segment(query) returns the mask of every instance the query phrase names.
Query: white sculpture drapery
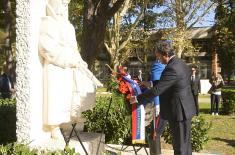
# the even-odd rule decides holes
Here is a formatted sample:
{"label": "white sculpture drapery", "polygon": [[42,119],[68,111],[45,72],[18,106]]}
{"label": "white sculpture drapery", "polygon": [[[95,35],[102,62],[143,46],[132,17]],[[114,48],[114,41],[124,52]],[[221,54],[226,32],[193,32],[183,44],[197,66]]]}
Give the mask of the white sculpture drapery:
{"label": "white sculpture drapery", "polygon": [[62,123],[71,122],[73,118],[81,117],[81,112],[92,108],[95,104],[95,94],[96,88],[102,85],[96,78],[88,68],[86,62],[83,61],[78,51],[77,44],[74,27],[69,21],[65,15],[66,5],[64,0],[48,0],[47,7],[47,12],[46,16],[42,18],[40,29],[39,48],[39,54],[41,58],[43,66],[44,94],[43,113],[43,121],[44,125],[55,126],[62,124]]}

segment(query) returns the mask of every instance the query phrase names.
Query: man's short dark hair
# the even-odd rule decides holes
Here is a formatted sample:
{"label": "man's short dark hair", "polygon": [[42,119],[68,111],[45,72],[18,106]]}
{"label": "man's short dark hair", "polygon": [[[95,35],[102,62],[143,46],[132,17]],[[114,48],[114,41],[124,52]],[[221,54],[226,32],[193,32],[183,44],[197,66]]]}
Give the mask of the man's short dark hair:
{"label": "man's short dark hair", "polygon": [[194,64],[191,66],[191,68],[198,69],[198,66]]}
{"label": "man's short dark hair", "polygon": [[162,40],[158,42],[157,42],[154,49],[155,49],[155,52],[158,52],[162,55],[168,55],[169,57],[175,54],[174,51],[172,44],[172,41],[170,40]]}

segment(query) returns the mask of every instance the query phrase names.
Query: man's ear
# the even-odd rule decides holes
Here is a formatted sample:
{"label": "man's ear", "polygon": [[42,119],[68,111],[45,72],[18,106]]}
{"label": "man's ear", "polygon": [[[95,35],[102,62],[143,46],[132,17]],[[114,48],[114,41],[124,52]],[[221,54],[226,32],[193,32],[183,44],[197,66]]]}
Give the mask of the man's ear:
{"label": "man's ear", "polygon": [[165,52],[161,54],[162,56],[169,57],[169,56],[167,52],[165,54]]}

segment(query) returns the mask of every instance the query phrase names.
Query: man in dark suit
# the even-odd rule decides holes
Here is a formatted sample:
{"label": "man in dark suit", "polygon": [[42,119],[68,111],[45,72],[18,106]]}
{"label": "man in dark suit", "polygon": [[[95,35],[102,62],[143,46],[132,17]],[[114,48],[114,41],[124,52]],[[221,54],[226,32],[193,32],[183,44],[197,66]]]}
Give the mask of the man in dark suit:
{"label": "man in dark suit", "polygon": [[7,98],[11,98],[12,94],[14,91],[13,85],[10,77],[4,72],[0,77],[0,98],[6,99]]}
{"label": "man in dark suit", "polygon": [[192,69],[191,82],[191,88],[195,103],[196,109],[196,115],[199,115],[199,108],[198,99],[198,95],[200,92],[200,78],[197,76],[196,71],[196,67],[194,66],[192,66],[191,71]]}
{"label": "man in dark suit", "polygon": [[151,87],[148,91],[140,95],[136,96],[131,96],[130,103],[138,102],[140,104],[147,100],[148,100],[156,96],[160,96],[160,109],[160,114],[162,118],[168,120],[172,135],[173,139],[173,147],[175,155],[191,155],[192,153],[190,138],[191,138],[191,123],[192,117],[196,114],[196,110],[193,96],[191,91],[190,80],[191,76],[191,72],[189,68],[185,62],[175,56],[172,46],[170,41],[161,41],[157,47],[158,51],[160,54],[160,60],[163,64],[167,64],[161,76],[160,80],[154,83],[152,87],[150,83],[146,82],[142,82],[143,85]]}

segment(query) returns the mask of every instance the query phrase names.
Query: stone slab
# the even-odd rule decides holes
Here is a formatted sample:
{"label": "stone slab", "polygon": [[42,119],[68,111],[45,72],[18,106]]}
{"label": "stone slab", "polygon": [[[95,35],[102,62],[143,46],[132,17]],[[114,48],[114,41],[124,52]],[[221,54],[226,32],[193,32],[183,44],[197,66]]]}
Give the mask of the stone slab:
{"label": "stone slab", "polygon": [[[100,141],[101,133],[94,133],[80,132],[80,134],[79,134],[85,148],[88,153],[88,155],[96,155],[99,142]],[[36,143],[32,143],[31,146],[33,148],[52,151],[59,150],[63,150],[65,146],[65,143],[63,139],[56,140],[54,139],[49,139],[51,140],[47,140],[41,141],[35,144]],[[69,143],[69,147],[71,148],[75,148],[75,152],[81,153],[79,154],[81,155],[85,155],[85,153],[80,143],[77,139],[76,137],[72,137]],[[104,134],[101,139],[100,148],[99,146],[98,155],[99,155],[103,154],[104,150]]]}

